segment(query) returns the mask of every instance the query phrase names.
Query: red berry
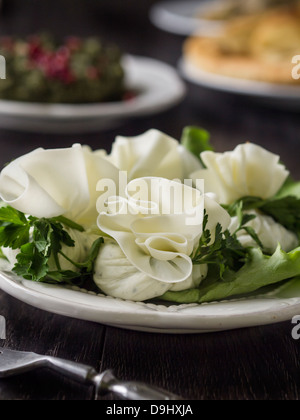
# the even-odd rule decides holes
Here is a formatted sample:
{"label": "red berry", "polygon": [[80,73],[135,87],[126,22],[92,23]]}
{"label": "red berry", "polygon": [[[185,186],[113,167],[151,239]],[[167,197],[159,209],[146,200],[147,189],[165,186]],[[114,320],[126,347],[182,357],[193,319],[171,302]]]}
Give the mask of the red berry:
{"label": "red berry", "polygon": [[125,101],[129,101],[135,99],[137,95],[136,94],[135,92],[131,91],[126,91],[123,96],[123,100]]}
{"label": "red berry", "polygon": [[91,80],[96,80],[98,79],[100,75],[99,71],[96,67],[92,66],[91,65],[88,69],[87,67],[86,74],[87,78],[89,78]]}
{"label": "red berry", "polygon": [[67,38],[65,43],[67,48],[71,51],[73,52],[79,50],[82,44],[82,40],[80,38],[73,36],[75,37],[69,37]]}

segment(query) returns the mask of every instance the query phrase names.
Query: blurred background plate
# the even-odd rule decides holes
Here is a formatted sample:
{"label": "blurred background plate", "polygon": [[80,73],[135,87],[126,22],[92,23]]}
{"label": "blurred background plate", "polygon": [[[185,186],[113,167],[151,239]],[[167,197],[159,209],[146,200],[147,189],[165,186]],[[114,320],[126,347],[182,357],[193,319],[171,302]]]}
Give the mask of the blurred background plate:
{"label": "blurred background plate", "polygon": [[165,31],[179,35],[187,36],[195,32],[208,36],[208,35],[215,36],[223,29],[224,23],[223,21],[214,21],[201,18],[201,14],[216,7],[221,3],[217,0],[196,0],[178,1],[174,1],[164,1],[153,6],[150,11],[150,19],[155,26]]}
{"label": "blurred background plate", "polygon": [[188,81],[200,86],[218,91],[240,95],[259,100],[259,102],[268,104],[273,106],[295,111],[300,111],[300,87],[296,86],[270,83],[243,79],[233,78],[207,72],[195,66],[187,60],[183,58],[179,62],[178,66],[181,74]]}
{"label": "blurred background plate", "polygon": [[184,98],[186,91],[185,85],[178,75],[175,69],[166,64],[151,58],[132,56],[126,56],[123,63],[126,75],[126,86],[129,90],[139,92],[135,97],[127,101],[117,102],[75,105],[70,104],[43,104],[8,101],[0,100],[0,128],[27,131],[55,133],[70,133],[89,132],[104,129],[109,129],[117,126],[125,120],[131,118],[159,113],[176,105]]}

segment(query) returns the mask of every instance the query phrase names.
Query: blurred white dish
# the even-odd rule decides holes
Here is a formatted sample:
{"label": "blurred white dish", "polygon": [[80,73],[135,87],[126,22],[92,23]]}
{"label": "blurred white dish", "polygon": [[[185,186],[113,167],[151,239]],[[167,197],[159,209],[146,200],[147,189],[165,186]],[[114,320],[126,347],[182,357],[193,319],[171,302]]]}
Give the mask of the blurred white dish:
{"label": "blurred white dish", "polygon": [[216,36],[223,28],[225,22],[219,21],[214,21],[201,18],[201,14],[216,7],[219,3],[219,1],[209,0],[175,0],[171,1],[164,1],[153,6],[150,11],[150,19],[154,25],[163,30],[174,34],[187,36],[195,32],[208,36]]}
{"label": "blurred white dish", "polygon": [[278,107],[289,109],[296,111],[300,111],[300,86],[275,84],[250,80],[228,77],[204,71],[191,63],[183,57],[179,62],[178,66],[181,74],[188,81],[200,86],[214,90],[251,97],[257,99],[262,102]]}
{"label": "blurred white dish", "polygon": [[138,95],[132,99],[125,101],[117,102],[75,105],[70,104],[43,104],[0,100],[0,128],[29,131],[60,133],[73,133],[86,132],[110,128],[129,118],[151,115],[161,112],[179,103],[184,97],[186,92],[185,85],[178,75],[175,69],[166,64],[151,58],[130,56],[126,56],[123,63],[126,75],[126,87],[130,90],[139,91]]}

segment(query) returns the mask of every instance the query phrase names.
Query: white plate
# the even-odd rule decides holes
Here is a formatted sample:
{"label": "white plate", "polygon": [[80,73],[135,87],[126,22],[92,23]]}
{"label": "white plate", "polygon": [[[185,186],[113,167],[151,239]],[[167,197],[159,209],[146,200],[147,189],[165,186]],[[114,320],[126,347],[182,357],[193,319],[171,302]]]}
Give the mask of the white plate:
{"label": "white plate", "polygon": [[201,14],[209,9],[215,8],[219,4],[219,0],[216,1],[212,0],[177,0],[173,1],[164,1],[153,6],[150,11],[150,19],[155,26],[167,32],[179,35],[186,36],[196,32],[208,36],[216,36],[223,30],[224,22],[220,21],[213,21],[201,18]]}
{"label": "white plate", "polygon": [[164,306],[147,303],[137,303],[104,296],[78,289],[32,282],[21,279],[10,272],[1,271],[0,276],[0,288],[7,293],[21,301],[40,309],[54,313],[74,318],[137,331],[164,333],[202,333],[271,324],[283,321],[291,320],[293,316],[300,314],[300,288],[296,293],[298,297],[292,297],[279,291],[274,294],[254,298],[197,305],[198,304]]}
{"label": "white plate", "polygon": [[126,86],[130,89],[141,91],[136,98],[128,101],[97,104],[69,105],[61,104],[44,104],[26,103],[0,100],[0,128],[61,133],[75,133],[110,128],[129,118],[155,114],[174,106],[182,100],[186,92],[185,85],[178,75],[176,70],[166,64],[151,58],[130,56],[126,56],[123,61],[126,77]]}
{"label": "white plate", "polygon": [[187,60],[182,58],[179,63],[178,67],[181,74],[185,79],[200,86],[218,91],[220,91],[251,97],[272,105],[291,109],[296,111],[300,111],[300,86],[294,86],[275,84],[265,82],[261,82],[243,79],[233,78],[207,72],[195,66]]}

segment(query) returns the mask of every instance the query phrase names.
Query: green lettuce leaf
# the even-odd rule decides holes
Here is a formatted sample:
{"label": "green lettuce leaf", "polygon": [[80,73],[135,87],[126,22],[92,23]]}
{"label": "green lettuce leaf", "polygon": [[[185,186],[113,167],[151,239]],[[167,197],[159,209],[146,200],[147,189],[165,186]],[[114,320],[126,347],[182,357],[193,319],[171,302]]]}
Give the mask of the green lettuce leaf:
{"label": "green lettuce leaf", "polygon": [[201,128],[194,126],[188,126],[184,128],[181,139],[181,143],[184,147],[198,158],[203,165],[200,154],[203,152],[206,151],[213,151],[214,149],[210,142],[210,134],[205,130]]}
{"label": "green lettuce leaf", "polygon": [[257,291],[266,286],[273,285],[300,275],[300,247],[286,254],[279,246],[274,254],[271,256],[264,255],[262,251],[258,248],[254,248],[250,250],[250,258],[238,272],[226,272],[222,280],[211,272],[205,280],[200,285],[198,289],[192,289],[180,292],[166,292],[160,299],[166,301],[181,303],[202,303],[206,302],[219,301],[224,299],[247,295]]}
{"label": "green lettuce leaf", "polygon": [[275,197],[278,198],[283,198],[289,196],[293,196],[297,198],[298,199],[300,199],[300,183],[299,181],[295,181],[289,176],[285,182],[284,184],[276,195]]}

